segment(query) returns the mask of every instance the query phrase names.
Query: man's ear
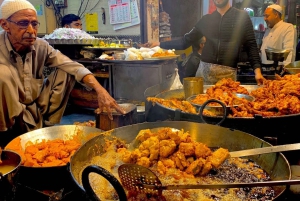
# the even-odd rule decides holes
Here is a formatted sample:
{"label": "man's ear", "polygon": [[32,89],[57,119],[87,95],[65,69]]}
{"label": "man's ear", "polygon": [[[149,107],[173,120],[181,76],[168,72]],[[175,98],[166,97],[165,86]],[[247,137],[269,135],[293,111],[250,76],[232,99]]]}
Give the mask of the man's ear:
{"label": "man's ear", "polygon": [[6,30],[4,31],[9,32],[9,29],[7,21],[3,19],[0,19],[0,24],[3,30]]}

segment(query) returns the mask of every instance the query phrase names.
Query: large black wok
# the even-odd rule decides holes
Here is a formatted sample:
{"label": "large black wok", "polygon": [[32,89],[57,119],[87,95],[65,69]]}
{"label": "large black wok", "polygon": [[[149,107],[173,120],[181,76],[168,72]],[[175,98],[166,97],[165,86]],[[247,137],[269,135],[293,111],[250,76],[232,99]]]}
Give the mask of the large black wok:
{"label": "large black wok", "polygon": [[[48,167],[28,167],[21,165],[19,169],[17,178],[17,182],[38,190],[45,190],[45,189],[58,191],[63,188],[72,184],[72,180],[71,180],[67,165],[62,166]],[[24,151],[27,142],[39,142],[43,140],[43,139],[48,140],[61,139],[66,140],[70,139],[75,135],[79,133],[78,137],[81,141],[82,144],[90,139],[94,136],[99,134],[103,132],[102,130],[96,128],[84,126],[70,125],[63,125],[59,126],[56,126],[38,129],[24,134],[19,136],[21,139],[21,145]]]}
{"label": "large black wok", "polygon": [[[181,121],[164,121],[162,122],[152,122],[137,124],[118,128],[111,131],[111,135],[122,139],[129,143],[129,142],[133,141],[136,136],[141,129],[150,129],[164,127],[170,127],[179,129],[183,129],[190,132],[191,135],[195,140],[200,141],[206,144],[210,147],[223,147],[232,151],[269,146],[271,146],[270,144],[252,135],[243,132],[214,125],[200,123]],[[73,156],[70,163],[70,171],[76,184],[83,190],[81,175],[84,169],[91,164],[91,159],[101,153],[101,147],[104,143],[104,135],[99,135],[86,142]],[[248,157],[253,160],[269,173],[272,180],[279,180],[290,179],[291,175],[291,172],[289,164],[285,157],[280,153],[273,153],[269,154],[259,155]],[[285,186],[275,186],[276,198],[282,194],[286,188]]]}
{"label": "large black wok", "polygon": [[[264,117],[257,115],[254,117],[241,117],[227,118],[222,122],[221,126],[235,129],[243,131],[254,135],[260,138],[271,137],[278,138],[278,141],[283,144],[287,143],[300,142],[300,137],[293,135],[295,132],[295,127],[300,121],[300,114],[295,114],[291,115],[268,117]],[[157,121],[171,120],[178,121],[187,121],[215,124],[219,123],[222,119],[222,117],[205,117],[205,122],[203,120],[199,115],[181,112],[180,110],[176,110],[168,108],[158,104],[153,104],[150,102],[146,102],[146,121],[152,122]],[[166,90],[155,94],[153,94],[159,90],[155,90],[156,86],[149,88],[144,92],[146,97],[150,96],[154,96],[160,98],[166,99],[175,98],[184,100],[184,93],[183,89],[170,90]],[[243,85],[248,91],[252,91],[258,87],[257,85]],[[287,139],[291,138],[292,137],[293,141],[284,141]],[[207,85],[204,86],[204,90],[211,86]]]}

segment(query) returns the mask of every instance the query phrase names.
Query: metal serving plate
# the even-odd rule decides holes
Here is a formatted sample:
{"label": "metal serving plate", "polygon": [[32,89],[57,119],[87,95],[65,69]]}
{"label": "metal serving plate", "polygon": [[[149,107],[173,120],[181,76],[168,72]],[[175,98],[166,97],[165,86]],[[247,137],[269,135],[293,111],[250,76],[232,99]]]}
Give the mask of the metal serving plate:
{"label": "metal serving plate", "polygon": [[162,56],[158,57],[144,58],[144,60],[162,60],[175,59],[180,56],[178,55],[171,55],[167,56]]}
{"label": "metal serving plate", "polygon": [[[244,94],[237,93],[233,93],[239,98],[244,98],[249,101],[251,102],[255,100],[256,99],[252,96]],[[191,103],[194,107],[196,107],[197,111],[201,106],[202,108],[202,105],[194,103],[193,101],[199,94],[198,95],[194,95],[188,98],[187,97],[187,101]],[[215,106],[217,105],[210,105],[205,107],[207,108],[205,109],[215,110],[220,108],[221,110],[222,108],[222,106],[220,105]],[[242,104],[235,104],[237,105],[232,105],[235,107],[240,105]],[[230,106],[228,105],[225,107],[230,108]]]}
{"label": "metal serving plate", "polygon": [[[122,103],[118,105],[125,111],[125,114],[129,113],[134,110],[137,110],[137,106],[135,104],[129,103]],[[112,115],[125,115],[120,113],[114,109],[112,109]],[[103,111],[102,113],[107,113],[107,111]],[[97,110],[96,108],[96,114],[97,112],[98,108]]]}
{"label": "metal serving plate", "polygon": [[[185,100],[184,90],[182,89],[174,89],[176,90],[172,90],[164,91],[160,93],[155,96],[157,98],[168,99],[172,99]],[[250,92],[260,87],[257,85],[240,85],[246,88],[248,92]],[[203,88],[204,93],[206,93],[206,90],[215,85],[204,85]],[[159,105],[159,106],[169,110],[175,111],[175,109],[169,108],[162,105],[158,103],[155,104]],[[198,109],[202,106],[193,105],[197,108],[195,109]]]}

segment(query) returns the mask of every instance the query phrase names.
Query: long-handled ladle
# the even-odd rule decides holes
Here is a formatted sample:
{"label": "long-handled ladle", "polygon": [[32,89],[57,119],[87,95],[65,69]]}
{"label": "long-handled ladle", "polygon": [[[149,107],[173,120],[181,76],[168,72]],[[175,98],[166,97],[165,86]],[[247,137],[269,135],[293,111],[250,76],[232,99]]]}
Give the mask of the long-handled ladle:
{"label": "long-handled ladle", "polygon": [[269,186],[292,185],[296,184],[300,184],[300,180],[287,180],[267,181],[263,182],[241,183],[214,184],[207,184],[185,185],[172,185],[164,186],[156,175],[149,169],[145,167],[139,165],[133,164],[122,164],[118,169],[119,176],[123,186],[129,191],[136,191],[146,193],[152,193],[161,194],[162,190],[188,189],[207,189],[230,188],[239,188],[248,187]]}

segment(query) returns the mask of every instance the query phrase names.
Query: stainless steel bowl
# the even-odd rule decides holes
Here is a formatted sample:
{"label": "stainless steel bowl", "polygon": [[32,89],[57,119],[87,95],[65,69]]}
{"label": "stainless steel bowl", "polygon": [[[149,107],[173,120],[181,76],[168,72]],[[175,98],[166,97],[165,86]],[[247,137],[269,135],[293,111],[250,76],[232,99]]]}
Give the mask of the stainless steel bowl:
{"label": "stainless steel bowl", "polygon": [[268,60],[273,61],[282,61],[286,60],[286,59],[288,56],[290,52],[290,50],[281,50],[269,48],[268,48],[264,50],[266,51],[265,52]]}

